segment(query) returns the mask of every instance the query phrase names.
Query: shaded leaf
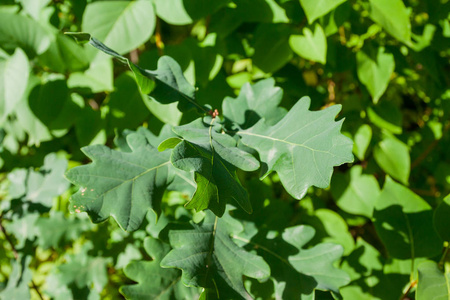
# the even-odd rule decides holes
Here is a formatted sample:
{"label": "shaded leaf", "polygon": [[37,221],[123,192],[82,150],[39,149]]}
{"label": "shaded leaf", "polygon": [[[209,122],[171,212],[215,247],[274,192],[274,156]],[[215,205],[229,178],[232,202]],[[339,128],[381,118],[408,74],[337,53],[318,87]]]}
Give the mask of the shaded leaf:
{"label": "shaded leaf", "polygon": [[313,112],[309,111],[310,98],[304,97],[294,105],[285,117],[274,126],[267,125],[263,119],[247,130],[237,132],[242,138],[242,142],[248,146],[257,150],[263,163],[267,164],[267,170],[266,175],[273,171],[277,172],[285,189],[296,199],[301,199],[305,194],[308,188],[313,185],[324,188],[328,186],[334,166],[353,161],[352,149],[353,145],[351,140],[339,133],[343,119],[335,123],[334,118],[340,109],[339,105],[333,106],[321,111]]}
{"label": "shaded leaf", "polygon": [[137,282],[137,284],[121,286],[120,291],[127,299],[189,299],[199,298],[197,289],[184,286],[181,282],[181,271],[176,269],[165,269],[160,267],[160,261],[168,254],[171,249],[169,245],[148,236],[144,241],[144,247],[146,251],[153,259],[152,261],[138,261],[130,263],[124,270],[125,275],[129,278]]}
{"label": "shaded leaf", "polygon": [[275,80],[272,78],[268,78],[251,85],[247,83],[243,85],[237,98],[226,97],[223,101],[222,106],[223,114],[226,118],[239,125],[241,129],[246,129],[252,126],[263,117],[266,120],[267,124],[272,125],[276,124],[286,113],[286,109],[279,106],[283,96],[283,92],[279,87],[275,87]]}
{"label": "shaded leaf", "polygon": [[435,210],[433,218],[434,227],[435,227],[437,232],[442,239],[446,241],[450,241],[450,205],[450,194],[443,199],[443,200]]}
{"label": "shaded leaf", "polygon": [[219,219],[210,212],[206,212],[207,216],[201,224],[193,224],[193,230],[170,230],[169,235],[170,243],[173,248],[161,262],[161,266],[182,269],[182,282],[188,286],[196,286],[214,290],[218,297],[228,299],[246,298],[247,294],[242,279],[242,275],[262,280],[268,278],[270,271],[269,267],[261,257],[246,251],[234,243],[229,234],[238,233],[244,229],[241,224],[227,215]]}
{"label": "shaded leaf", "polygon": [[186,206],[188,208],[193,208],[199,211],[208,208],[212,210],[216,215],[221,216],[224,214],[226,203],[237,204],[242,207],[245,211],[250,213],[252,209],[249,201],[247,192],[242,186],[236,174],[236,167],[246,171],[251,171],[256,170],[259,166],[259,162],[250,154],[236,147],[236,142],[231,136],[217,132],[213,127],[216,119],[212,119],[210,124],[205,124],[202,119],[198,119],[190,124],[173,128],[174,132],[185,139],[175,146],[171,157],[171,161],[175,167],[188,172],[194,171],[197,188],[192,199]]}
{"label": "shaded leaf", "polygon": [[433,213],[429,204],[407,188],[387,177],[383,189],[376,202],[373,217],[376,230],[380,238],[386,247],[388,252],[392,257],[402,259],[413,259],[423,257],[431,257],[438,254],[442,248],[442,242],[433,227],[432,218]]}

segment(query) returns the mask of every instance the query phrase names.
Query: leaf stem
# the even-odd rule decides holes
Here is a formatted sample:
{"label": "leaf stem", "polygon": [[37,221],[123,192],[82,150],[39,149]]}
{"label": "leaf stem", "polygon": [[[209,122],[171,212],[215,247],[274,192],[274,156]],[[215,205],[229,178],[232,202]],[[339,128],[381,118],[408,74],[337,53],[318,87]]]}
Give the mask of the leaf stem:
{"label": "leaf stem", "polygon": [[445,242],[445,248],[442,256],[438,264],[439,269],[441,269],[442,271],[445,261],[446,257],[448,253],[450,247],[450,243],[449,242]]}
{"label": "leaf stem", "polygon": [[[3,234],[4,235],[6,240],[12,249],[13,255],[16,261],[20,262],[20,260],[18,252],[8,233],[7,232],[2,223],[3,217],[3,215],[0,215],[0,230]],[[40,292],[38,287],[32,279],[31,280],[31,284],[33,288],[36,292],[41,300],[45,300]]]}

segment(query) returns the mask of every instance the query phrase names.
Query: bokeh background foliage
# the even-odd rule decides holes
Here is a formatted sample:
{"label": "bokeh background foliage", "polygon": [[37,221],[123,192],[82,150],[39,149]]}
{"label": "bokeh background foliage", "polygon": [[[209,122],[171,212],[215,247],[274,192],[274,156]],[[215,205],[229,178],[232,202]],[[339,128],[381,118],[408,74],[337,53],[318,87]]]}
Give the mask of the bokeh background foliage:
{"label": "bokeh background foliage", "polygon": [[[186,219],[205,220],[194,227],[193,234],[211,225],[207,213],[196,213],[183,207],[189,195],[166,191],[161,206],[161,214],[158,223],[150,212],[138,230],[126,233],[112,220],[94,225],[85,214],[69,214],[69,197],[77,190],[64,177],[65,170],[90,162],[79,148],[99,143],[126,151],[126,137],[142,125],[156,135],[171,129],[163,126],[184,124],[196,118],[194,111],[180,113],[176,103],[163,105],[141,92],[131,72],[123,65],[91,47],[79,45],[63,32],[87,32],[143,68],[154,70],[159,56],[169,55],[179,63],[188,82],[197,88],[196,101],[220,109],[231,109],[236,101],[274,103],[274,124],[304,95],[311,97],[311,110],[320,110],[334,104],[342,104],[343,133],[353,139],[355,162],[336,168],[329,189],[310,188],[302,201],[295,200],[287,193],[274,173],[259,182],[256,174],[237,173],[249,193],[254,213],[249,215],[239,210],[227,212],[221,222],[232,224],[221,231],[230,247],[238,246],[270,264],[270,278],[264,281],[244,277],[244,286],[232,298],[245,296],[260,299],[317,299],[436,299],[450,294],[447,252],[450,235],[450,120],[450,0],[218,0],[212,1],[190,0],[89,1],[83,0],[0,0],[0,228],[0,299],[88,299],[153,298],[163,286],[168,291],[161,299],[195,299],[203,289],[188,288],[180,280],[180,270],[160,268],[169,265],[178,250],[167,256]],[[308,253],[320,254],[339,245],[332,257],[302,265],[298,262]],[[331,281],[312,275],[314,270],[331,268],[338,279]],[[281,261],[261,248],[278,253]],[[215,297],[204,292],[201,297]]]}

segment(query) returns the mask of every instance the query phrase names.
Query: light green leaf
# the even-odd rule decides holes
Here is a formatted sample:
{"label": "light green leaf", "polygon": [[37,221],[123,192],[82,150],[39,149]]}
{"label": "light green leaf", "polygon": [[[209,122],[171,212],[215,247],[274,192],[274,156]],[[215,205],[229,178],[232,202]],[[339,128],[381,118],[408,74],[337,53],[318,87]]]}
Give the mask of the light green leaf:
{"label": "light green leaf", "polygon": [[263,117],[268,125],[275,125],[286,113],[286,109],[279,106],[283,96],[283,92],[279,87],[275,87],[275,80],[272,78],[268,78],[251,85],[247,83],[243,85],[237,98],[226,97],[223,101],[222,105],[223,115],[231,121],[239,125],[241,129],[246,129],[252,126]]}
{"label": "light green leaf", "polygon": [[230,237],[231,234],[236,234],[243,231],[243,226],[237,220],[233,219],[227,214],[220,219],[207,210],[205,220],[200,224],[192,224],[193,230],[170,230],[169,235],[170,244],[174,248],[161,262],[162,267],[178,268],[182,270],[182,282],[187,286],[195,286],[213,290],[217,297],[225,299],[236,299],[248,297],[241,277],[245,276],[262,280],[268,278],[270,269],[266,262],[260,257],[247,251],[236,245]]}
{"label": "light green leaf", "polygon": [[450,273],[444,273],[438,268],[438,264],[433,261],[426,261],[421,263],[418,267],[418,271],[419,275],[418,282],[416,297],[417,300],[448,300],[450,297]]}
{"label": "light green leaf", "polygon": [[402,0],[369,0],[370,4],[370,16],[373,20],[384,28],[387,32],[400,41],[408,45],[411,43],[411,24],[409,18],[409,14]]}
{"label": "light green leaf", "polygon": [[372,138],[372,131],[371,127],[367,124],[362,124],[358,129],[354,136],[354,143],[353,152],[359,160],[364,160],[366,153],[367,150],[370,144],[370,142]]}
{"label": "light green leaf", "polygon": [[407,185],[410,171],[410,158],[409,151],[408,147],[404,143],[397,139],[393,136],[389,135],[385,135],[382,141],[377,144],[374,149],[374,157],[378,165],[389,175]]}
{"label": "light green leaf", "polygon": [[348,284],[350,280],[348,276],[345,272],[334,267],[333,263],[341,257],[343,253],[343,248],[339,245],[327,243],[322,243],[308,249],[302,249],[314,235],[315,232],[313,228],[308,226],[298,226],[285,229],[282,236],[285,241],[294,246],[299,250],[299,253],[289,256],[288,259],[289,263],[299,272],[305,275],[310,276],[316,281],[315,289],[326,290],[330,290],[338,293],[340,287]]}
{"label": "light green leaf", "polygon": [[28,59],[24,52],[19,48],[17,48],[12,56],[5,60],[0,60],[0,98],[2,99],[0,102],[0,126],[4,122],[7,117],[14,109],[24,95],[27,87],[30,69]]}
{"label": "light green leaf", "polygon": [[323,188],[328,187],[334,166],[353,161],[352,149],[353,145],[352,141],[340,133],[343,120],[337,122],[333,121],[340,110],[340,105],[332,106],[322,111],[313,112],[309,111],[310,100],[307,96],[297,102],[283,119],[273,126],[268,125],[262,119],[250,129],[236,132],[242,137],[243,143],[259,152],[261,161],[268,166],[265,175],[273,171],[277,172],[285,189],[296,199],[301,199],[305,194],[308,188],[312,185]]}
{"label": "light green leaf", "polygon": [[190,24],[197,20],[213,13],[223,6],[227,4],[230,0],[217,0],[213,1],[205,0],[192,0],[188,1],[180,0],[155,0],[156,11],[157,15],[166,22],[173,25],[185,25]]}
{"label": "light green leaf", "polygon": [[442,242],[434,229],[432,217],[433,213],[429,204],[407,188],[387,177],[383,189],[376,202],[373,218],[376,230],[380,238],[383,242],[390,256],[401,259],[413,259],[423,257],[432,257],[442,251]]}
{"label": "light green leaf", "polygon": [[311,24],[317,19],[325,15],[346,1],[347,0],[317,0],[319,1],[313,0],[300,0],[300,4],[301,4],[308,20],[309,24]]}
{"label": "light green leaf", "polygon": [[44,53],[50,45],[52,37],[50,32],[45,29],[36,21],[25,16],[0,12],[0,44],[4,48],[12,50],[17,47],[22,47],[30,57]]}
{"label": "light green leaf", "polygon": [[53,269],[52,273],[46,278],[47,284],[47,288],[46,293],[53,297],[54,297],[61,292],[61,286],[67,286],[73,291],[67,293],[75,299],[79,299],[81,295],[79,293],[81,288],[89,287],[86,292],[83,293],[86,299],[100,299],[100,294],[108,282],[107,266],[110,259],[99,256],[92,256],[87,253],[93,248],[93,244],[89,241],[83,245],[80,252],[73,254],[65,255],[63,264]]}
{"label": "light green leaf", "polygon": [[322,28],[319,24],[316,24],[313,33],[307,26],[303,30],[303,35],[290,35],[289,43],[293,51],[302,57],[306,59],[326,64],[327,48],[327,42],[325,34]]}
{"label": "light green leaf", "polygon": [[372,217],[375,202],[381,192],[377,180],[373,175],[367,174],[362,174],[362,166],[356,165],[351,168],[349,173],[343,175],[339,173],[334,176],[331,185],[331,192],[336,201],[337,205],[343,210],[348,213],[364,216],[370,218]]}
{"label": "light green leaf", "polygon": [[[160,152],[150,144],[145,135],[138,133],[128,134],[126,140],[132,152],[120,152],[101,145],[90,146],[82,148],[83,153],[93,160],[92,164],[73,168],[66,173],[66,177],[73,183],[81,186],[80,190],[72,196],[70,206],[71,212],[88,212],[93,222],[100,222],[111,216],[115,219],[121,228],[127,231],[137,230],[149,209],[159,213],[159,202],[167,186],[174,180],[177,175],[169,160],[170,151]],[[188,174],[185,178],[189,178]]]}
{"label": "light green leaf", "polygon": [[77,44],[70,38],[58,32],[59,33],[55,33],[54,41],[50,45],[46,52],[45,52],[39,56],[39,61],[43,64],[56,71],[60,73],[79,71],[86,69],[89,65],[87,56],[84,48]]}
{"label": "light green leaf", "polygon": [[128,299],[159,299],[163,300],[176,299],[194,299],[198,298],[198,290],[194,288],[185,287],[181,282],[181,272],[176,269],[165,269],[160,267],[160,261],[168,254],[171,249],[169,245],[148,236],[144,241],[144,247],[147,253],[152,257],[153,261],[138,261],[130,263],[124,270],[125,275],[132,280],[137,282],[137,284],[129,285],[125,285],[120,288],[120,292]]}
{"label": "light green leaf", "polygon": [[15,2],[20,2],[25,11],[36,20],[39,20],[39,17],[42,9],[46,6],[47,6],[50,1],[51,0],[19,0]]}
{"label": "light green leaf", "polygon": [[390,79],[395,67],[394,55],[385,52],[383,47],[379,47],[377,52],[371,48],[368,50],[361,50],[356,53],[357,67],[357,74],[359,79],[366,87],[372,97],[374,103],[377,103],[380,98],[384,93],[389,83]]}
{"label": "light green leaf", "polygon": [[50,153],[45,157],[43,166],[37,171],[32,169],[26,170],[26,176],[19,175],[24,174],[22,169],[16,170],[7,175],[11,180],[12,184],[10,188],[16,198],[20,198],[24,201],[28,201],[36,204],[40,204],[49,208],[53,206],[53,198],[59,196],[68,189],[69,183],[65,180],[63,176],[68,164],[67,160],[63,158],[58,158],[55,153]]}
{"label": "light green leaf", "polygon": [[38,237],[37,242],[42,249],[48,249],[52,247],[56,249],[62,247],[68,242],[77,240],[82,233],[92,229],[93,225],[89,220],[77,218],[73,216],[65,217],[63,213],[58,211],[52,211],[49,217],[40,217],[34,225],[36,233]]}
{"label": "light green leaf", "polygon": [[442,239],[446,241],[450,241],[450,194],[443,199],[443,200],[435,210],[433,218],[434,226],[436,230]]}
{"label": "light green leaf", "polygon": [[88,32],[113,48],[120,54],[124,54],[138,47],[147,41],[153,33],[156,23],[156,19],[154,14],[153,1],[149,0],[143,0],[139,1],[99,1],[88,4],[84,13],[82,27],[84,31]]}
{"label": "light green leaf", "polygon": [[250,154],[236,147],[236,142],[231,136],[219,133],[213,128],[214,118],[210,124],[205,124],[201,118],[191,123],[183,126],[173,128],[175,133],[184,138],[184,141],[178,143],[174,149],[171,157],[171,161],[174,166],[182,170],[189,172],[195,171],[195,180],[197,184],[197,189],[193,197],[186,206],[188,208],[193,208],[199,211],[208,208],[212,210],[216,215],[221,216],[224,214],[226,203],[237,204],[243,208],[246,212],[251,213],[252,209],[249,201],[247,192],[242,186],[236,174],[236,167],[246,171],[253,171],[259,168],[259,162]]}
{"label": "light green leaf", "polygon": [[32,279],[32,274],[29,265],[31,261],[32,257],[31,256],[21,257],[20,261],[13,260],[11,264],[12,270],[8,282],[5,289],[0,292],[0,299],[20,299],[27,300],[31,298],[29,285]]}
{"label": "light green leaf", "polygon": [[114,89],[113,82],[113,65],[112,60],[101,60],[92,62],[87,70],[83,72],[79,72],[71,73],[69,79],[67,80],[67,84],[69,88],[88,88],[93,93],[97,93],[106,91],[109,92]]}

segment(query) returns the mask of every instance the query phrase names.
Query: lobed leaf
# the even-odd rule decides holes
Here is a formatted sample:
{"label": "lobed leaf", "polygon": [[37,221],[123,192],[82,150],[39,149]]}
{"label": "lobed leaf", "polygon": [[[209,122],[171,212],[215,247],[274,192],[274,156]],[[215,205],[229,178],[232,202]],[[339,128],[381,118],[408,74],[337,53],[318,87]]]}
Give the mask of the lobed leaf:
{"label": "lobed leaf", "polygon": [[120,292],[128,299],[168,299],[191,299],[198,298],[197,290],[184,286],[181,282],[181,271],[174,269],[165,269],[160,267],[160,261],[168,254],[171,249],[169,245],[148,236],[144,241],[144,247],[146,251],[153,259],[152,261],[138,261],[130,263],[124,270],[125,275],[129,278],[137,282],[137,284],[129,285],[125,285],[120,288]]}
{"label": "lobed leaf", "polygon": [[353,161],[352,148],[353,144],[351,140],[340,133],[343,120],[334,123],[334,118],[341,108],[337,104],[322,111],[314,112],[309,111],[310,99],[306,96],[294,105],[285,117],[275,125],[269,126],[263,119],[249,129],[236,132],[242,137],[242,142],[248,146],[257,150],[263,163],[267,165],[265,176],[273,171],[277,172],[284,187],[294,198],[301,199],[305,194],[308,188],[312,185],[323,188],[329,185],[334,166]]}
{"label": "lobed leaf", "polygon": [[70,204],[70,212],[88,212],[93,222],[100,222],[112,215],[121,228],[127,231],[132,231],[138,228],[149,209],[159,214],[161,198],[166,188],[179,177],[183,180],[190,181],[190,176],[174,169],[169,161],[170,152],[160,152],[150,144],[146,136],[140,132],[127,135],[126,139],[131,152],[122,152],[110,149],[102,145],[84,147],[82,151],[93,160],[92,164],[73,168],[66,173],[66,177],[73,183],[81,186],[80,190],[72,196]]}
{"label": "lobed leaf", "polygon": [[242,276],[246,276],[262,280],[268,278],[270,270],[266,262],[260,257],[247,251],[236,245],[230,237],[230,234],[235,234],[243,230],[242,225],[227,215],[219,219],[210,212],[206,212],[206,219],[200,224],[193,224],[193,230],[170,230],[169,235],[170,244],[173,248],[161,262],[161,267],[170,267],[182,269],[182,282],[187,286],[195,286],[213,290],[217,297],[227,299],[236,299],[249,297],[244,287]]}
{"label": "lobed leaf", "polygon": [[[237,204],[243,208],[248,214],[252,211],[247,192],[242,186],[236,174],[236,167],[246,171],[252,171],[258,169],[259,163],[252,155],[236,147],[236,141],[229,135],[218,133],[213,128],[215,119],[211,120],[210,124],[205,124],[202,119],[196,119],[198,120],[186,125],[173,128],[175,133],[184,138],[184,140],[176,144],[171,157],[171,161],[175,167],[188,172],[195,171],[195,180],[197,184],[197,188],[192,199],[186,206],[188,208],[195,208],[197,211],[209,208],[217,215],[222,217],[227,203]],[[173,140],[168,140],[162,145],[174,144]]]}

